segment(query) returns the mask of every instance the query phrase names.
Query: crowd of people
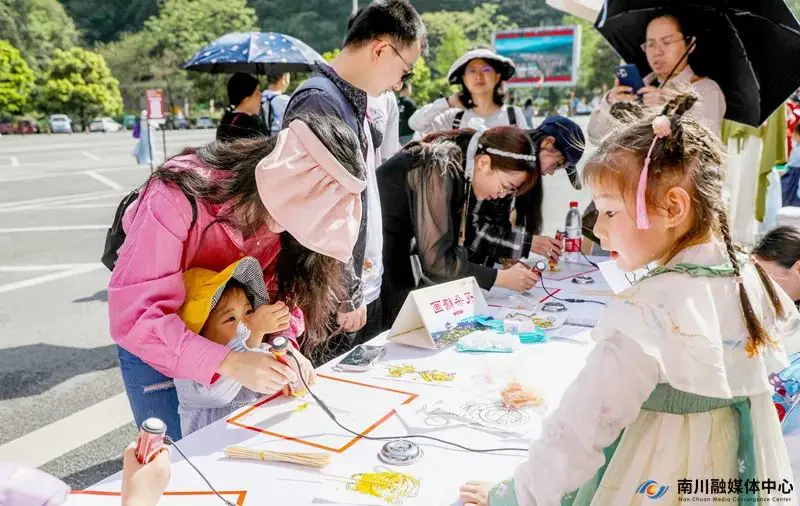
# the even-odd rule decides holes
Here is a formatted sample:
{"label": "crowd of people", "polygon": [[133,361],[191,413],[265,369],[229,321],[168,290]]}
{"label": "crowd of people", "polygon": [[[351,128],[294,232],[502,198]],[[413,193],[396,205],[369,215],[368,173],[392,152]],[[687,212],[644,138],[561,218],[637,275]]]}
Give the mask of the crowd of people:
{"label": "crowd of people", "polygon": [[[606,308],[585,367],[553,412],[514,477],[500,483],[469,482],[459,496],[467,505],[630,504],[637,490],[620,486],[661,476],[663,481],[697,477],[793,479],[771,395],[768,374],[785,364],[800,335],[800,230],[786,226],[768,233],[750,256],[739,255],[731,238],[722,188],[723,149],[718,139],[726,98],[714,81],[695,75],[686,59],[697,43],[674,15],[651,19],[642,46],[652,71],[639,91],[616,84],[592,115],[587,136],[599,147],[579,174],[584,145],[582,129],[567,117],[553,116],[534,126],[521,108],[504,104],[505,84],[516,72],[512,61],[487,48],[471,49],[453,63],[447,78],[460,91],[418,108],[409,95],[416,60],[427,51],[426,28],[408,0],[376,0],[352,16],[341,52],[328,64],[316,64],[311,77],[288,96],[289,74],[271,76],[263,93],[257,78],[242,73],[232,76],[228,85],[230,104],[212,144],[184,150],[154,171],[122,218],[125,235],[108,288],[111,336],[118,345],[121,372],[137,425],[152,416],[165,421],[171,439],[178,440],[258,396],[291,390],[301,377],[313,385],[315,367],[390,328],[410,290],[473,275],[481,287],[529,291],[540,276],[520,261],[532,253],[558,260],[562,243],[542,233],[544,177],[563,169],[576,189],[588,183],[594,200],[584,217],[584,232],[627,272],[657,262],[660,267]],[[125,504],[154,504],[170,477],[164,457],[143,467],[134,461],[126,449],[123,494],[146,494]],[[279,336],[290,340],[300,364],[287,366],[262,348]]]}

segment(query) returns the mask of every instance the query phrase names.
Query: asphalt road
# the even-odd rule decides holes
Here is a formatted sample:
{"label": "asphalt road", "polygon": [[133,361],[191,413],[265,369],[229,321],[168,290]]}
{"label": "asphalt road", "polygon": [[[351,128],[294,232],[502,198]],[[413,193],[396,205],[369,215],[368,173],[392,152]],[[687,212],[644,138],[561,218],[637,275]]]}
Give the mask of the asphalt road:
{"label": "asphalt road", "polygon": [[[106,285],[110,274],[99,262],[106,229],[122,196],[145,180],[151,168],[137,166],[131,154],[134,144],[129,131],[112,134],[75,134],[0,137],[0,428],[0,461],[15,461],[45,470],[77,488],[84,488],[121,469],[121,451],[137,435],[120,377],[115,347],[108,333]],[[545,232],[550,234],[563,225],[569,201],[578,200],[582,206],[589,202],[588,191],[573,191],[565,174],[559,173],[545,180]],[[213,139],[213,131],[166,132],[167,154],[174,154],[186,146],[199,145]],[[158,153],[164,153],[159,138]]]}

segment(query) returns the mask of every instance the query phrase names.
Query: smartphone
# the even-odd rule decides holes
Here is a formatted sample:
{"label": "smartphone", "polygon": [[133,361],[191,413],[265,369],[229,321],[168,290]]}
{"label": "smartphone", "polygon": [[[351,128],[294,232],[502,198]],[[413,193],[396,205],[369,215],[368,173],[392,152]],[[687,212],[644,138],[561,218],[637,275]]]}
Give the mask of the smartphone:
{"label": "smartphone", "polygon": [[645,86],[644,82],[635,64],[624,64],[616,67],[614,72],[622,86],[628,86],[632,88],[634,93],[636,93]]}
{"label": "smartphone", "polygon": [[344,371],[364,371],[368,370],[380,359],[385,355],[386,351],[383,346],[358,345],[337,364],[334,368]]}

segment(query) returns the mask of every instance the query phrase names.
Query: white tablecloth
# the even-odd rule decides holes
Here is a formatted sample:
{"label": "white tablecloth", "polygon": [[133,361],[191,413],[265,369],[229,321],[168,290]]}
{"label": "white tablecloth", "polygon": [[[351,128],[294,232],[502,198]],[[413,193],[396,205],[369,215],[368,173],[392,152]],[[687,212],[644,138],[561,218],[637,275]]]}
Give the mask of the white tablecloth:
{"label": "white tablecloth", "polygon": [[[290,465],[231,460],[224,457],[223,450],[228,445],[254,445],[268,450],[275,438],[235,426],[221,420],[179,441],[178,445],[218,490],[247,491],[243,505],[305,505],[319,502],[318,497],[333,478],[329,474],[349,476],[349,470],[369,472],[384,464],[376,457],[384,442],[360,440],[341,453],[335,455],[331,464],[320,472]],[[321,367],[319,372],[346,379],[413,393],[420,395],[410,405],[420,404],[434,398],[446,398],[452,395],[468,395],[471,389],[481,388],[482,377],[502,375],[512,371],[518,379],[535,386],[547,403],[539,418],[556,407],[564,390],[580,370],[591,347],[586,329],[584,343],[556,339],[542,344],[528,344],[511,354],[479,354],[457,353],[453,347],[437,352],[388,343],[385,361],[418,364],[435,364],[436,368],[456,372],[457,385],[452,388],[374,378],[366,374],[333,372],[331,363]],[[526,456],[524,452],[501,454],[469,453],[439,443],[417,440],[424,453],[419,463],[394,469],[420,478],[423,502],[404,501],[404,504],[446,505],[457,504],[458,485],[473,479],[491,481],[507,478]],[[425,433],[477,448],[500,447],[528,448],[528,441],[518,439],[504,439],[489,433],[464,427]],[[198,475],[177,453],[173,452],[172,476],[168,491],[208,491],[207,487]],[[581,289],[608,290],[599,271],[590,274],[595,280],[594,285],[576,285],[567,280],[560,281],[546,280],[544,285],[558,296],[581,297]],[[403,436],[409,433],[396,415],[370,432],[371,436]],[[595,304],[566,304],[571,313],[597,318],[603,308]],[[95,496],[76,495],[69,504],[119,504],[116,498]],[[117,474],[96,485],[92,490],[119,491],[121,476]],[[492,301],[510,294],[495,290],[490,293]],[[385,343],[384,334],[375,338],[371,344]],[[293,451],[311,451],[315,449],[297,445]],[[219,504],[209,496],[202,504]],[[161,504],[179,504],[173,497]],[[529,437],[537,437],[538,428],[529,433]],[[320,411],[321,422],[329,423]]]}

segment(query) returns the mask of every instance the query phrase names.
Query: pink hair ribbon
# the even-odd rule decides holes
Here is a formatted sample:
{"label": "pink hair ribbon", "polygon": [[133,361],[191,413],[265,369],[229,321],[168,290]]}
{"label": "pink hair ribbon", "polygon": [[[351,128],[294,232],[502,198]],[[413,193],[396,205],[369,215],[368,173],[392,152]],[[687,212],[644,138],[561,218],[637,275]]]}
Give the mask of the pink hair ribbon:
{"label": "pink hair ribbon", "polygon": [[646,193],[650,162],[652,153],[658,139],[667,137],[671,135],[671,125],[668,117],[664,115],[660,115],[654,119],[652,124],[654,137],[644,162],[643,168],[641,172],[637,188],[636,197],[637,228],[642,230],[651,228],[647,212],[646,199]]}

